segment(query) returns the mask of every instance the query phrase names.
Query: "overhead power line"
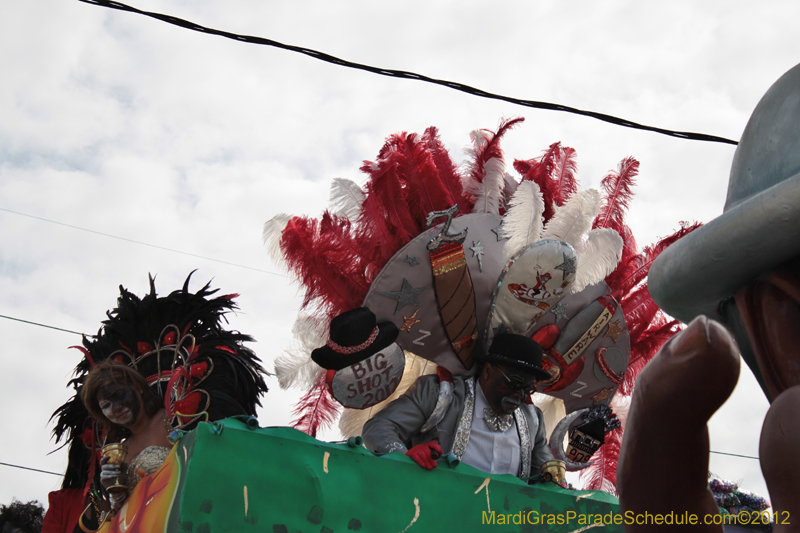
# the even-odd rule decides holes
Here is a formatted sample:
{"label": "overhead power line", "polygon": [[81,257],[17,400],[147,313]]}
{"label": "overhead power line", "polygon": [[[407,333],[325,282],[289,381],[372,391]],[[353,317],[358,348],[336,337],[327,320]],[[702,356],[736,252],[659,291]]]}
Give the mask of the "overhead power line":
{"label": "overhead power line", "polygon": [[31,468],[17,465],[0,462],[0,465],[16,468],[32,471],[49,474],[58,476],[63,477],[63,474]]}
{"label": "overhead power line", "polygon": [[341,66],[365,71],[384,76],[421,81],[442,86],[484,98],[499,100],[526,107],[566,112],[586,116],[609,123],[630,128],[654,132],[674,137],[703,141],[723,143],[737,145],[737,141],[707,134],[670,130],[641,124],[617,117],[601,113],[574,108],[558,104],[514,98],[484,91],[461,83],[432,78],[412,72],[375,67],[349,61],[315,50],[282,43],[270,39],[254,36],[247,36],[210,28],[173,16],[152,12],[143,11],[119,2],[108,0],[79,0],[83,2],[114,9],[135,13],[154,18],[187,29],[249,43],[270,46],[303,54],[319,60]]}
{"label": "overhead power line", "polygon": [[711,453],[730,456],[744,458],[752,459],[757,460],[761,460],[757,457],[728,453],[724,452],[710,451],[710,453]]}
{"label": "overhead power line", "polygon": [[36,216],[15,211],[0,207],[0,211],[2,211],[43,221],[50,223],[99,235],[124,241],[140,245],[198,258],[229,265],[281,277],[287,277],[289,276],[252,267],[187,252],[121,237],[101,232]]}
{"label": "overhead power line", "polygon": [[47,325],[45,324],[29,321],[13,317],[2,315],[0,315],[0,318],[3,318],[11,320],[25,323],[55,330],[66,332],[89,337],[93,337],[96,335],[87,335],[83,333]]}

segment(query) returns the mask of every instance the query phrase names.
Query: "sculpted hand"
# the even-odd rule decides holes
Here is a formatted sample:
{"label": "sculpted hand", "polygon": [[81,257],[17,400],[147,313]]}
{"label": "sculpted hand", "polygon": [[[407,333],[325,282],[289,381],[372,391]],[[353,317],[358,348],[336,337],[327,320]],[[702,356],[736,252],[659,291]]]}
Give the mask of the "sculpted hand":
{"label": "sculpted hand", "polygon": [[718,514],[718,509],[707,483],[709,448],[707,421],[732,393],[739,376],[739,353],[732,336],[718,323],[701,316],[691,322],[689,326],[665,345],[648,364],[637,379],[621,450],[617,475],[621,511],[641,515],[645,513],[667,515],[696,514],[701,522],[696,525],[625,525],[626,533],[664,531],[723,532],[722,525],[703,525],[703,515]]}
{"label": "sculpted hand", "polygon": [[406,455],[412,458],[417,464],[426,469],[431,470],[437,466],[436,460],[442,455],[442,450],[439,444],[433,441],[431,441],[414,446],[406,452]]}

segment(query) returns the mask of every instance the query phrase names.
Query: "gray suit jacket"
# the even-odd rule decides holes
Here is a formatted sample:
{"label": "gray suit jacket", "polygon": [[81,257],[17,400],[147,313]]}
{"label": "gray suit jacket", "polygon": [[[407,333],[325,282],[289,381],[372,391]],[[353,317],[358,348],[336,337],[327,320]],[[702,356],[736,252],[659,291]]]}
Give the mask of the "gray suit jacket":
{"label": "gray suit jacket", "polygon": [[[422,377],[402,396],[391,403],[367,422],[362,433],[366,447],[375,454],[382,454],[398,451],[403,453],[417,444],[437,440],[445,453],[453,453],[460,459],[466,447],[473,416],[474,387],[478,386],[475,378],[454,377],[453,400],[440,423],[425,433],[421,433],[422,427],[435,408],[439,392],[439,384],[437,375],[428,375]],[[514,412],[522,451],[520,477],[538,474],[543,463],[554,459],[547,443],[545,429],[541,421],[541,411],[533,405],[524,404]]]}

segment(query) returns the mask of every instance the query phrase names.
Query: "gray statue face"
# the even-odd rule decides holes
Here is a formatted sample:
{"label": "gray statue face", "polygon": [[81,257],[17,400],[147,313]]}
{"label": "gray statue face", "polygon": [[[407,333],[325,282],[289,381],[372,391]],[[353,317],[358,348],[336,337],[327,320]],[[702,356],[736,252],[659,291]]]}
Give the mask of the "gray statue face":
{"label": "gray statue face", "polygon": [[536,377],[532,374],[515,368],[487,363],[484,367],[479,380],[485,397],[491,408],[497,413],[510,414],[524,402],[526,398],[535,391]]}

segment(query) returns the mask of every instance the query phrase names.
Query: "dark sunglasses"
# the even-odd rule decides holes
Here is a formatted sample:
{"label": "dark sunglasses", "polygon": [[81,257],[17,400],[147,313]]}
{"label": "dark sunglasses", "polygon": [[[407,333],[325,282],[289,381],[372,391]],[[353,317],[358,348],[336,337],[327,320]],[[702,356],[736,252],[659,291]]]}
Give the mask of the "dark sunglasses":
{"label": "dark sunglasses", "polygon": [[521,391],[525,397],[529,396],[536,391],[535,382],[531,382],[525,383],[521,379],[517,378],[513,379],[508,376],[498,367],[496,368],[508,382],[512,393],[515,393]]}

